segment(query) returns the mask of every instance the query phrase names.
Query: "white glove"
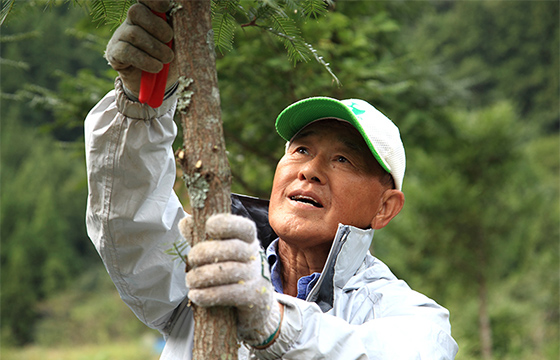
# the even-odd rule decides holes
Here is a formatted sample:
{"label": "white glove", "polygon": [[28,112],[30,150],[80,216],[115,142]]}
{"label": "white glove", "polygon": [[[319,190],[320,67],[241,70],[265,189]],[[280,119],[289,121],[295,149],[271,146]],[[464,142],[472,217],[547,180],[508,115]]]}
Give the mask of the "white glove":
{"label": "white glove", "polygon": [[[237,308],[238,318],[238,337],[249,345],[257,347],[263,347],[271,343],[278,335],[281,319],[280,311],[270,279],[270,270],[263,252],[256,237],[256,226],[252,221],[243,217],[229,214],[218,214],[209,218],[206,223],[206,232],[208,240],[195,245],[188,255],[188,261],[191,268],[186,277],[190,300],[195,304],[202,307],[221,306],[231,306]],[[180,231],[188,242],[192,237],[192,217],[185,217],[179,224]]]}
{"label": "white glove", "polygon": [[125,21],[116,29],[107,46],[105,56],[112,68],[118,72],[127,91],[138,97],[140,89],[140,82],[142,71],[157,73],[163,68],[163,64],[171,63],[168,76],[166,89],[170,88],[178,80],[178,70],[174,60],[174,51],[165,44],[173,39],[173,29],[168,23],[156,15],[152,13],[151,8],[155,11],[165,13],[170,7],[170,1],[151,0],[141,0],[140,3],[135,4],[130,7]]}

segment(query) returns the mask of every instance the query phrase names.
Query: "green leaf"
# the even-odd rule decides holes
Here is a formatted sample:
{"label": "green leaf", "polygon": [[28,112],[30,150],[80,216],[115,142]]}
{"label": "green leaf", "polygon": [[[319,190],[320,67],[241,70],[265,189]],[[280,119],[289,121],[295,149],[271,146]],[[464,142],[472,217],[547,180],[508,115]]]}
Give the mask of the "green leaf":
{"label": "green leaf", "polygon": [[[281,1],[271,0],[259,0],[256,7],[252,7],[248,10],[244,10],[240,4],[240,0],[213,0],[211,5],[212,17],[212,27],[214,31],[214,40],[216,48],[223,53],[233,50],[234,37],[237,24],[236,15],[243,15],[251,21],[244,26],[255,26],[266,30],[281,39],[287,51],[288,57],[294,64],[301,61],[306,62],[313,58],[324,67],[338,84],[341,84],[329,66],[311,45],[305,42],[300,33],[300,29],[293,18],[287,14],[292,13],[296,16],[304,16],[308,18],[326,15],[328,5],[331,1],[315,0],[285,0]],[[111,25],[114,29],[125,20],[128,9],[135,1],[131,0],[92,0],[90,4],[93,21],[102,24]],[[261,22],[268,25],[259,25],[257,21]]]}
{"label": "green leaf", "polygon": [[330,1],[326,2],[322,0],[301,0],[301,6],[303,10],[304,15],[308,18],[314,18],[318,17],[325,16],[327,12],[327,7]]}
{"label": "green leaf", "polygon": [[173,244],[173,248],[167,250],[164,252],[168,255],[173,256],[173,260],[179,259],[186,264],[187,264],[187,260],[186,262],[187,257],[186,253],[188,249],[189,245],[186,241],[181,241],[183,242],[176,242]]}
{"label": "green leaf", "polygon": [[231,0],[214,0],[212,3],[212,26],[214,33],[214,42],[219,51],[223,52],[232,50],[233,48],[234,34],[236,26],[234,15],[237,11],[238,7],[238,0],[229,1]]}
{"label": "green leaf", "polygon": [[282,39],[287,50],[290,60],[294,62],[302,61],[306,62],[310,59],[308,51],[302,38],[299,29],[295,23],[295,21],[284,14],[279,12],[270,15],[270,19],[272,27],[267,30],[276,35]]}
{"label": "green leaf", "polygon": [[92,19],[100,25],[109,25],[113,28],[117,27],[126,19],[128,8],[137,2],[133,0],[92,0],[90,4],[91,8]]}
{"label": "green leaf", "polygon": [[304,16],[309,17],[316,16],[326,13],[327,8],[325,4],[322,0],[308,0],[302,1],[286,0],[279,3],[274,1],[263,1],[258,7],[250,9],[244,13],[250,19],[250,23],[241,26],[252,26],[260,28],[278,37],[283,43],[287,51],[288,57],[294,64],[300,61],[306,62],[313,58],[326,69],[338,86],[340,82],[328,64],[309,43],[306,42],[301,35],[300,30],[293,16],[289,16],[287,13],[294,13],[296,18]]}
{"label": "green leaf", "polygon": [[2,1],[1,5],[0,6],[0,26],[2,25],[13,8],[14,4],[15,4],[15,0],[11,0],[7,1]]}

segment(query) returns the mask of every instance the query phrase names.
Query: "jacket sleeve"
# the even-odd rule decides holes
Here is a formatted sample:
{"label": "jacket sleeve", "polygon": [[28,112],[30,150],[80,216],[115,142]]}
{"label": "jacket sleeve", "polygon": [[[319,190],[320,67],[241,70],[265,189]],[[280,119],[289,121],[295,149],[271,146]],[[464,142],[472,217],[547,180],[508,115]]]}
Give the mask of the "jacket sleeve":
{"label": "jacket sleeve", "polygon": [[441,327],[439,322],[447,322],[447,310],[437,306],[411,308],[409,313],[398,310],[401,314],[372,319],[362,324],[352,324],[341,318],[322,312],[316,304],[284,295],[278,295],[278,299],[284,306],[284,316],[279,337],[270,347],[263,350],[252,350],[251,359],[282,359],[286,360],[307,359],[352,360],[391,360],[395,359],[406,360],[417,360],[421,359],[432,360],[454,359],[457,349],[457,345],[447,330]]}
{"label": "jacket sleeve", "polygon": [[166,99],[162,106],[156,109],[129,100],[124,93],[121,80],[116,79],[115,90],[106,95],[89,113],[85,122],[85,138],[88,185],[89,189],[86,220],[88,234],[100,255],[121,297],[139,319],[149,326],[165,333],[166,324],[171,320],[173,312],[187,295],[184,268],[181,261],[164,252],[182,239],[176,223],[186,214],[172,188],[176,177],[176,167],[171,145],[176,135],[176,127],[173,121],[175,101],[173,97]]}

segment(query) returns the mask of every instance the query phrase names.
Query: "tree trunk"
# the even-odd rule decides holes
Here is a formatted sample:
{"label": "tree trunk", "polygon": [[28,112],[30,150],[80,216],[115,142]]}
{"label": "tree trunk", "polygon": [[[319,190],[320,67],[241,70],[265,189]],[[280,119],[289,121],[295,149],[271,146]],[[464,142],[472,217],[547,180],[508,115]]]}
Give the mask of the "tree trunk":
{"label": "tree trunk", "polygon": [[[184,156],[179,156],[190,198],[194,221],[193,236],[193,245],[205,239],[204,223],[211,214],[230,212],[230,191],[231,175],[225,149],[222,124],[212,28],[211,23],[210,0],[177,0],[173,11],[174,43],[180,75],[177,110],[180,114],[184,131]],[[218,307],[207,309],[194,306],[195,329],[193,359],[237,359],[238,346],[237,342],[235,313],[232,308],[222,308]]]}
{"label": "tree trunk", "polygon": [[481,351],[482,359],[487,360],[492,360],[493,355],[492,352],[492,327],[490,323],[490,316],[488,312],[488,289],[487,281],[488,261],[485,250],[485,240],[483,236],[479,236],[479,246],[477,250],[478,264],[478,272],[477,276],[478,284],[478,327]]}
{"label": "tree trunk", "polygon": [[486,360],[490,360],[493,358],[492,351],[492,337],[491,326],[489,318],[487,302],[487,293],[486,284],[484,278],[479,284],[479,333],[481,344],[482,359]]}

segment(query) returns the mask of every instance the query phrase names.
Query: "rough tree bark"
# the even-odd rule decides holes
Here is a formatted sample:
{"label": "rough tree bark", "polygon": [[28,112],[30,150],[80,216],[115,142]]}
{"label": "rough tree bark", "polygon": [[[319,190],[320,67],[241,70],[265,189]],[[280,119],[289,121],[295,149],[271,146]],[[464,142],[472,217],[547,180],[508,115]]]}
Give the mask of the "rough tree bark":
{"label": "rough tree bark", "polygon": [[[211,24],[210,0],[176,0],[176,5],[173,11],[174,43],[180,75],[177,110],[180,114],[184,131],[184,155],[179,156],[191,202],[194,221],[193,238],[193,245],[205,240],[204,223],[211,214],[230,212],[230,194],[231,174],[226,154],[222,125],[213,36]],[[237,359],[236,320],[233,309],[220,307],[206,309],[194,306],[195,330],[193,360],[209,359]]]}

